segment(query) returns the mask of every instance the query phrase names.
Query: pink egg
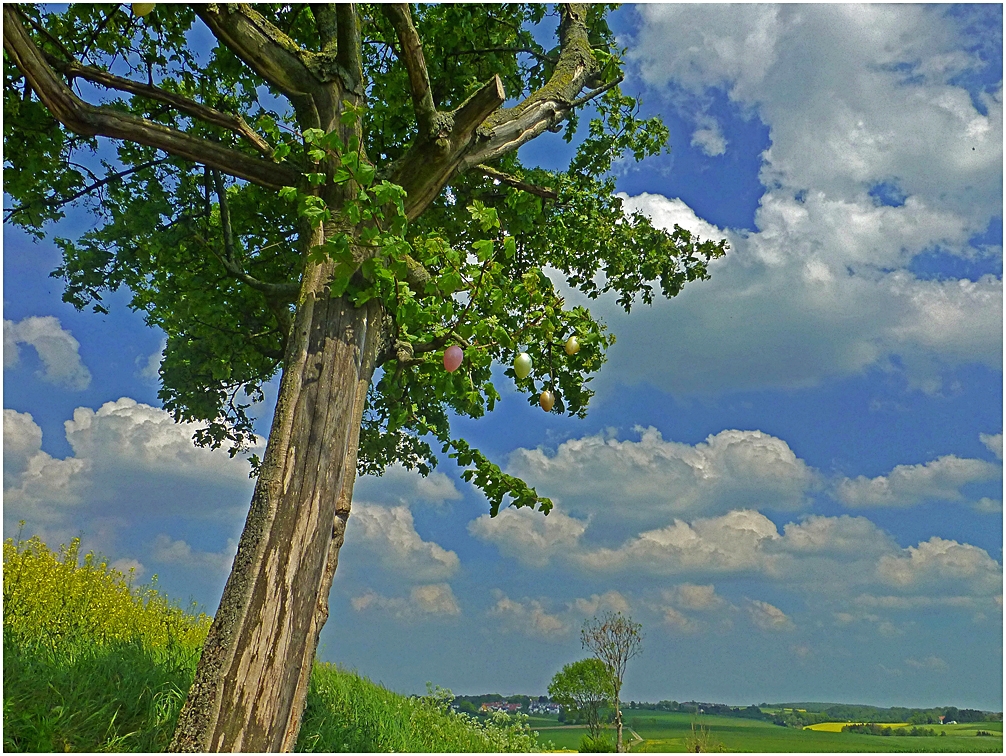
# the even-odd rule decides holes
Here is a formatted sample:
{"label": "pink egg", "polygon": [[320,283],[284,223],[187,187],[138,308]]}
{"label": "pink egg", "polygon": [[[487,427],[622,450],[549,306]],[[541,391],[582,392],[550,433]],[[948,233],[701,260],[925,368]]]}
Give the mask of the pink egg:
{"label": "pink egg", "polygon": [[452,345],[445,350],[443,361],[445,369],[449,372],[454,372],[461,365],[463,358],[463,350],[458,345]]}

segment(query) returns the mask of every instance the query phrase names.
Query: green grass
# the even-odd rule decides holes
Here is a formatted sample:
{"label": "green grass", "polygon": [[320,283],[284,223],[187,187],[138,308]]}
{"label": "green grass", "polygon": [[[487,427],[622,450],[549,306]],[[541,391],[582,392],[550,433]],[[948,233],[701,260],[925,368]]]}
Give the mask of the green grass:
{"label": "green grass", "polygon": [[[157,752],[166,750],[209,627],[209,618],[184,612],[151,587],[134,589],[127,578],[90,554],[78,565],[78,540],[53,553],[37,538],[26,542],[5,540],[3,553],[4,645],[3,735],[4,751],[25,752],[83,751],[90,752]],[[482,721],[447,711],[449,694],[436,688],[426,697],[407,697],[391,692],[352,672],[319,663],[314,667],[297,751],[526,752],[543,748],[524,720],[500,715]]]}
{"label": "green grass", "polygon": [[[707,729],[712,740],[733,752],[1002,752],[1002,722],[987,722],[933,728],[938,732],[945,728],[948,736],[926,737],[902,737],[820,732],[784,727],[757,720],[701,715],[697,718],[689,713],[625,711],[623,715],[627,725],[632,727],[645,741],[632,747],[632,752],[685,752],[685,741],[692,735],[692,723],[697,722]],[[978,737],[974,734],[979,730],[1000,732],[1000,737]]]}

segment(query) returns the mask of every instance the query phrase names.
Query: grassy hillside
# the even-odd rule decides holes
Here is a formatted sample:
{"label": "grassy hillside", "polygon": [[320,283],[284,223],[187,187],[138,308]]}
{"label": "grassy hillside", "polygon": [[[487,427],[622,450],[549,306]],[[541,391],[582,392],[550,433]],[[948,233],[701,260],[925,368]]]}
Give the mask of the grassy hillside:
{"label": "grassy hillside", "polygon": [[[166,750],[210,623],[209,617],[185,612],[152,588],[134,589],[129,579],[89,553],[79,565],[77,540],[53,553],[37,537],[26,542],[5,541],[3,548],[4,669],[3,712],[4,751],[158,752]],[[449,693],[438,689],[423,697],[404,698],[353,673],[320,663],[314,669],[297,751],[456,752],[523,752],[540,750],[536,735],[522,722],[502,717],[481,722],[448,711]]]}

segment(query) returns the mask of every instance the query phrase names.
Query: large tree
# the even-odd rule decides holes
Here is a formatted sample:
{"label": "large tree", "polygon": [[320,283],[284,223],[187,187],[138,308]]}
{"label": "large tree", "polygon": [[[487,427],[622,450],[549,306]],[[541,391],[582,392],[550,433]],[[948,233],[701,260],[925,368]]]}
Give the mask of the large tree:
{"label": "large tree", "polygon": [[[536,404],[543,389],[554,394],[553,412],[584,416],[591,391],[586,387],[613,339],[585,307],[568,307],[542,269],[550,268],[590,298],[610,291],[625,309],[707,276],[707,262],[724,253],[726,245],[654,228],[644,216],[625,214],[614,192],[613,162],[658,153],[668,136],[660,121],[639,119],[636,100],[620,91],[621,63],[603,5],[250,5],[233,4],[133,6],[74,4],[61,11],[28,4],[4,6],[4,180],[12,203],[4,217],[40,238],[74,201],[91,208],[96,226],[73,239],[59,239],[66,302],[103,312],[105,292],[127,286],[133,307],[167,334],[159,397],[177,420],[203,422],[195,441],[239,454],[253,438],[249,405],[263,399],[262,384],[280,374],[278,399],[264,456],[252,460],[257,482],[239,547],[171,745],[178,750],[292,750],[358,472],[378,474],[395,461],[427,474],[441,453],[453,457],[488,498],[493,516],[502,504],[550,509],[551,503],[450,432],[450,415],[479,417],[500,398],[493,381],[509,379]],[[524,166],[517,149],[548,130],[579,141],[566,171]],[[465,349],[461,369],[445,371],[444,350],[455,345]],[[510,364],[524,350],[533,358],[531,375],[518,379]],[[537,39],[552,21],[556,45],[548,50]],[[580,351],[562,349],[571,334],[579,337]],[[592,115],[578,132],[580,112]]]}

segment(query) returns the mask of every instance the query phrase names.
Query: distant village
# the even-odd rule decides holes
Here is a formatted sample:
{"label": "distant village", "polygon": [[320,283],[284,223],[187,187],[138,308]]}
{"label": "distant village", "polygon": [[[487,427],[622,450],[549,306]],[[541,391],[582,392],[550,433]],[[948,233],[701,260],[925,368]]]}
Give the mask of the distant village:
{"label": "distant village", "polygon": [[488,714],[495,712],[502,712],[508,714],[524,713],[531,715],[559,715],[563,709],[560,704],[550,701],[547,696],[540,696],[536,698],[528,696],[457,696],[451,706],[454,711],[469,713]]}

